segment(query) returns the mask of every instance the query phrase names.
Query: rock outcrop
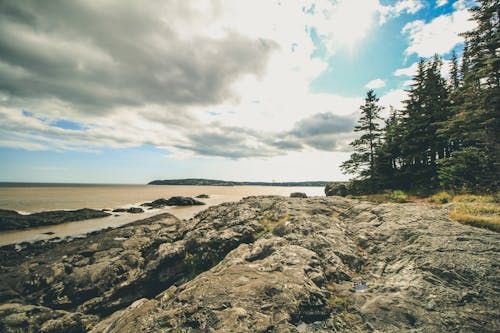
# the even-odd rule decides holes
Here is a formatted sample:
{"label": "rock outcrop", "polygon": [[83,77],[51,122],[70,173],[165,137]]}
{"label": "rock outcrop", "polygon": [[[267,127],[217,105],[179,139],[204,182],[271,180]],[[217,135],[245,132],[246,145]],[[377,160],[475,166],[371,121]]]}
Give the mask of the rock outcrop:
{"label": "rock outcrop", "polygon": [[348,195],[349,191],[348,187],[344,184],[338,183],[330,183],[325,186],[324,192],[325,191],[325,196],[340,196],[344,197]]}
{"label": "rock outcrop", "polygon": [[294,192],[290,194],[290,197],[293,198],[307,198],[307,194],[303,192]]}
{"label": "rock outcrop", "polygon": [[68,222],[78,221],[109,216],[109,213],[99,210],[84,208],[85,209],[71,210],[63,210],[39,212],[26,215],[19,214],[16,211],[0,209],[0,231],[9,230],[24,229],[42,226],[53,225]]}
{"label": "rock outcrop", "polygon": [[202,205],[206,204],[202,202],[194,199],[190,197],[176,196],[175,196],[168,199],[161,198],[148,203],[143,203],[142,206],[154,208],[161,208],[167,206],[185,206],[198,205]]}
{"label": "rock outcrop", "polygon": [[137,207],[131,207],[126,210],[127,213],[137,214],[138,213],[142,213],[145,211],[141,208]]}
{"label": "rock outcrop", "polygon": [[[168,213],[53,247],[20,263],[2,262],[0,300],[0,332],[48,331],[57,332],[82,332],[90,329],[94,332],[423,332],[496,332],[499,325],[498,255],[500,237],[498,233],[463,225],[449,220],[444,209],[418,204],[371,204],[337,197],[296,199],[279,197],[249,197],[238,203],[228,203],[208,208],[189,221],[180,221]],[[35,307],[40,315],[32,316]]]}

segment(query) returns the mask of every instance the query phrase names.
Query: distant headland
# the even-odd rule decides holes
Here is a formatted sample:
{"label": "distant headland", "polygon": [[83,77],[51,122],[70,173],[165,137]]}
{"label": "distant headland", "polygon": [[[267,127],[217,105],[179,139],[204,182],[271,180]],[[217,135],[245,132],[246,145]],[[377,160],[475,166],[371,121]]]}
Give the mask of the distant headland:
{"label": "distant headland", "polygon": [[288,187],[297,186],[319,186],[317,187],[327,186],[325,185],[332,182],[330,181],[314,181],[292,182],[248,182],[226,181],[222,180],[202,179],[190,178],[188,179],[181,179],[159,180],[155,180],[148,183],[148,185],[184,185],[207,186],[290,186]]}

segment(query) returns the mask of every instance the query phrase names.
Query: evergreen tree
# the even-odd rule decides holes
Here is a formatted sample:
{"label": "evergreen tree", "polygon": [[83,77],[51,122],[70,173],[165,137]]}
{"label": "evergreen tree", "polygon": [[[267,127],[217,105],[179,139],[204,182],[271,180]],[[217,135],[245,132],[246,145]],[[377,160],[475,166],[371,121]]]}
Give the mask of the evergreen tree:
{"label": "evergreen tree", "polygon": [[460,75],[459,71],[460,71],[458,63],[457,55],[455,51],[454,49],[452,53],[450,72],[450,81],[451,91],[457,91],[460,84],[460,79],[459,75]]}
{"label": "evergreen tree", "polygon": [[369,188],[373,189],[375,178],[375,156],[377,149],[380,144],[381,133],[380,124],[381,119],[379,114],[382,109],[378,104],[379,99],[376,96],[373,90],[369,90],[365,99],[365,104],[360,107],[361,113],[361,117],[354,129],[355,132],[361,132],[360,138],[355,140],[351,143],[355,152],[352,154],[350,159],[342,164],[341,167],[346,173],[355,174],[368,185]]}
{"label": "evergreen tree", "polygon": [[379,183],[378,187],[384,189],[401,187],[398,173],[398,169],[401,163],[401,151],[400,147],[401,137],[400,133],[401,131],[400,120],[397,111],[391,107],[388,119],[385,122],[385,126],[383,130],[382,142],[377,149],[375,157],[375,168],[376,178]]}
{"label": "evergreen tree", "polygon": [[[462,68],[463,81],[456,94],[460,99],[456,101],[454,115],[444,130],[453,142],[458,142],[458,146],[448,159],[441,164],[440,171],[440,179],[443,186],[454,190],[475,191],[498,191],[500,172],[499,168],[500,152],[500,120],[499,101],[500,95],[499,78],[500,60],[498,54],[498,50],[500,46],[499,15],[500,7],[497,0],[478,0],[479,6],[472,8],[473,19],[478,23],[477,28],[465,34],[466,40],[466,46]],[[478,178],[471,182],[465,174],[477,174]],[[475,161],[475,164],[465,163],[467,161]],[[465,184],[458,188],[457,184]]]}

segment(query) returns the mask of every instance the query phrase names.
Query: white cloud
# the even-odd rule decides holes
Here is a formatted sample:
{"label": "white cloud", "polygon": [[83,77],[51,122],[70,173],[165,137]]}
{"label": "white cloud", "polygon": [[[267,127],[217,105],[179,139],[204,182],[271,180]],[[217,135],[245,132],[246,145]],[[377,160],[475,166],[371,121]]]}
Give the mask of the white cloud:
{"label": "white cloud", "polygon": [[403,89],[393,89],[388,92],[382,96],[380,98],[380,105],[384,107],[384,112],[383,116],[386,118],[389,112],[391,106],[397,110],[401,110],[404,106],[402,102],[407,98],[407,92]]}
{"label": "white cloud", "polygon": [[328,1],[320,1],[315,4],[315,11],[311,18],[312,19],[311,26],[316,28],[320,37],[330,53],[334,53],[336,49],[344,47],[351,48],[366,36],[376,21],[376,16],[379,12],[381,8],[378,0],[340,0],[335,3]]}
{"label": "white cloud", "polygon": [[476,1],[474,0],[458,0],[453,4],[453,8],[457,10],[462,10],[464,9],[473,7],[476,3]]}
{"label": "white cloud", "polygon": [[383,24],[388,20],[399,16],[404,13],[411,14],[415,14],[425,6],[421,0],[401,0],[390,6],[391,5],[385,6],[381,5],[379,10],[380,12],[380,23]]}
{"label": "white cloud", "polygon": [[395,76],[407,76],[411,77],[415,75],[417,73],[418,67],[418,62],[416,62],[409,66],[409,67],[397,69],[394,73]]}
{"label": "white cloud", "polygon": [[434,19],[430,22],[426,23],[422,20],[416,20],[405,25],[402,30],[402,33],[408,36],[409,45],[405,52],[407,55],[416,54],[422,57],[429,57],[437,53],[443,55],[448,53],[458,44],[463,43],[463,37],[460,36],[461,33],[471,30],[475,27],[475,23],[470,21],[470,13],[465,8],[446,15],[442,15]]}
{"label": "white cloud", "polygon": [[447,4],[449,0],[437,0],[436,3],[436,7],[440,7],[445,5]]}
{"label": "white cloud", "polygon": [[386,86],[386,82],[384,80],[380,79],[374,79],[366,84],[365,87],[369,89],[376,89],[381,88]]}

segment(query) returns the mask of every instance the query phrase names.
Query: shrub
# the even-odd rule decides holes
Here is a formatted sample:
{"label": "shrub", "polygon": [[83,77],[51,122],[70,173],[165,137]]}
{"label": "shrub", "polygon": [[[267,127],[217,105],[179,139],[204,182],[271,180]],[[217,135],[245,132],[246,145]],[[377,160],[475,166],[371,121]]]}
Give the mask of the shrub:
{"label": "shrub", "polygon": [[403,203],[408,201],[408,195],[404,192],[400,190],[394,190],[390,195],[390,197],[389,197],[392,202]]}

